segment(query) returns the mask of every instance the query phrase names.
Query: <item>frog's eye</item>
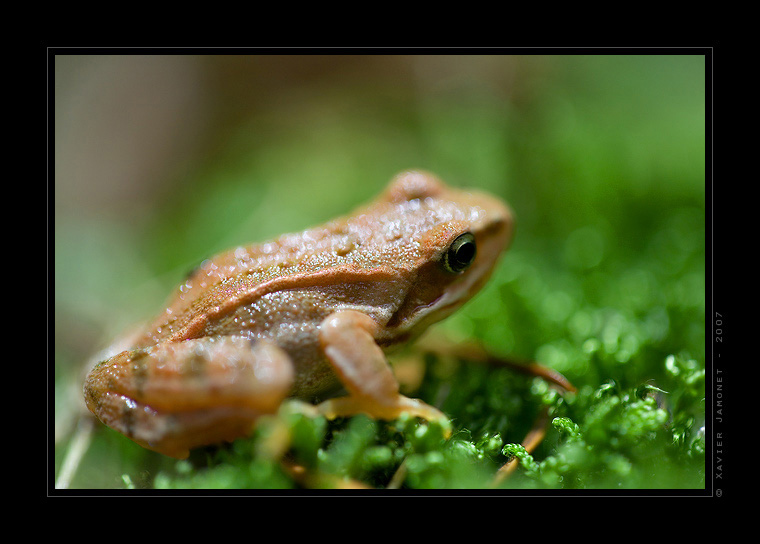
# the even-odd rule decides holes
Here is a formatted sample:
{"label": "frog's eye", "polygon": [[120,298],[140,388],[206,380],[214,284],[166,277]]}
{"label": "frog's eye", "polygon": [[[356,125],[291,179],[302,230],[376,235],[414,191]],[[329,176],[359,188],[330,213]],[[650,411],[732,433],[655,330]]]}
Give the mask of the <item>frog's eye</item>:
{"label": "frog's eye", "polygon": [[455,273],[460,273],[470,266],[474,260],[476,255],[476,245],[474,236],[470,233],[466,232],[457,237],[451,244],[443,256],[443,266],[448,272]]}

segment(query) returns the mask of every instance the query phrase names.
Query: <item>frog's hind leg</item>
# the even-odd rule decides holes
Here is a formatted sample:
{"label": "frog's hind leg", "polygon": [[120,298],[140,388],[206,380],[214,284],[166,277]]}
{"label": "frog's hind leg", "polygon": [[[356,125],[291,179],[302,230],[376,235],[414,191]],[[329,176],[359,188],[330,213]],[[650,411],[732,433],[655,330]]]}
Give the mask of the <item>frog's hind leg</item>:
{"label": "frog's hind leg", "polygon": [[270,343],[237,337],[194,339],[123,352],[97,365],[85,381],[84,393],[87,406],[102,422],[145,447],[173,457],[186,458],[193,447],[231,440],[249,434],[254,423],[261,414],[275,412],[288,392],[293,380],[292,364],[284,352]]}
{"label": "frog's hind leg", "polygon": [[504,367],[517,372],[540,378],[558,389],[561,393],[568,392],[576,392],[575,386],[564,376],[554,369],[533,361],[520,361],[515,359],[494,355],[477,344],[469,343],[455,343],[450,341],[445,337],[439,334],[428,334],[417,343],[417,348],[424,353],[429,353],[445,357],[454,357],[455,359],[497,367]]}
{"label": "frog's hind leg", "polygon": [[[448,356],[461,360],[505,368],[542,379],[563,394],[568,392],[573,393],[577,391],[576,387],[558,371],[536,362],[526,362],[493,355],[476,344],[454,343],[444,337],[429,334],[418,343],[418,348],[425,352],[444,357]],[[540,444],[545,436],[549,420],[547,407],[543,407],[532,428],[521,443],[527,453],[533,452]],[[517,468],[519,462],[515,457],[503,465],[497,472],[491,485],[497,486]]]}
{"label": "frog's hind leg", "polygon": [[405,413],[428,420],[438,420],[448,429],[448,418],[437,409],[419,400],[406,397],[399,393],[399,385],[387,361],[383,352],[374,339],[378,326],[369,316],[360,312],[347,310],[334,313],[323,321],[320,328],[320,342],[323,350],[349,395],[327,400],[318,405],[317,409],[328,418],[364,413],[372,417],[389,420],[394,419]]}

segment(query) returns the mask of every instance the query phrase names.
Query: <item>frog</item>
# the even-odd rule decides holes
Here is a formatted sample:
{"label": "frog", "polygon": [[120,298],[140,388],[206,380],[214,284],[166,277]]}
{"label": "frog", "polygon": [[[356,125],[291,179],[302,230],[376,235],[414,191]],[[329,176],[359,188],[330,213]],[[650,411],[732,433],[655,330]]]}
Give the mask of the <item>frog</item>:
{"label": "frog", "polygon": [[187,458],[193,449],[249,436],[261,416],[275,413],[287,398],[312,406],[313,413],[331,419],[363,414],[375,419],[392,421],[403,414],[429,421],[449,422],[445,414],[424,401],[403,395],[387,355],[412,342],[431,325],[450,315],[482,288],[513,239],[514,213],[502,199],[482,191],[451,187],[426,170],[409,170],[396,175],[376,199],[322,225],[246,246],[238,246],[204,261],[173,291],[163,312],[133,333],[117,342],[110,355],[94,365],[84,381],[84,404],[99,421],[147,449],[178,459]]}

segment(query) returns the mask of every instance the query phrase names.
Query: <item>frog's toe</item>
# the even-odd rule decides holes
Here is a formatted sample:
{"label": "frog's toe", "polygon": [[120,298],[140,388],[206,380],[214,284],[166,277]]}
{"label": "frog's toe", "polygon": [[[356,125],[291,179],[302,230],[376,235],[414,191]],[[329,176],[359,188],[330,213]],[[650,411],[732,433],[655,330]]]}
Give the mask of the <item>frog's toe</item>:
{"label": "frog's toe", "polygon": [[329,419],[351,416],[362,413],[376,419],[391,420],[397,419],[403,414],[421,418],[427,421],[435,421],[442,425],[447,438],[451,433],[451,423],[447,416],[434,407],[418,399],[398,395],[394,398],[381,403],[370,399],[353,396],[340,397],[327,400],[316,406],[319,413]]}

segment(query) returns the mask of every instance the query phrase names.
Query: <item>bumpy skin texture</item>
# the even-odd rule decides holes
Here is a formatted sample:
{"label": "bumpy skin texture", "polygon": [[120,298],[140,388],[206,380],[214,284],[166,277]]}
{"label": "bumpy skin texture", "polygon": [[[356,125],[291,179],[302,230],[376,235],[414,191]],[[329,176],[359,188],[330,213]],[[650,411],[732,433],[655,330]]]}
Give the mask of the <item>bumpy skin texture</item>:
{"label": "bumpy skin texture", "polygon": [[260,414],[274,412],[286,395],[307,399],[323,398],[343,386],[350,396],[326,401],[317,407],[328,416],[365,412],[375,417],[392,418],[405,411],[426,418],[445,417],[433,408],[402,396],[382,352],[415,337],[430,324],[450,314],[481,287],[512,236],[512,215],[505,205],[490,195],[451,189],[427,173],[409,172],[397,176],[380,198],[349,215],[303,232],[284,235],[270,242],[235,248],[203,262],[178,288],[165,311],[128,342],[131,347],[96,365],[85,382],[86,405],[100,420],[144,446],[175,457],[185,457],[191,448],[245,435]]}

